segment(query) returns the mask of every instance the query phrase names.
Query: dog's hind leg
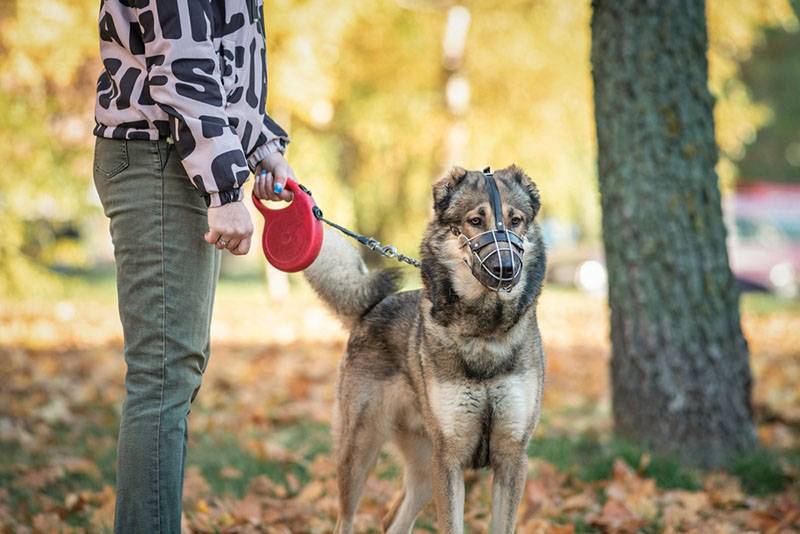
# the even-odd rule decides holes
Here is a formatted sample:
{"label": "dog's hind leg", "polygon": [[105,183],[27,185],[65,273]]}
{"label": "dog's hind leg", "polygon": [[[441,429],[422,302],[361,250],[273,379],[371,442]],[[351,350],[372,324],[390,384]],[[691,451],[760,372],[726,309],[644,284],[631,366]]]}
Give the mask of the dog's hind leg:
{"label": "dog's hind leg", "polygon": [[491,529],[492,534],[506,534],[513,533],[515,529],[517,512],[524,489],[527,473],[527,456],[523,448],[522,452],[494,459],[493,464],[492,510]]}
{"label": "dog's hind leg", "polygon": [[345,407],[341,401],[339,405],[341,409],[337,440],[337,478],[339,493],[339,515],[335,530],[335,534],[351,534],[353,529],[353,520],[368,476],[375,464],[382,445],[385,441],[386,432],[384,428],[385,417],[380,413],[379,402],[370,403],[368,394],[362,400],[348,403]]}
{"label": "dog's hind leg", "polygon": [[383,520],[384,531],[388,534],[410,534],[417,516],[420,511],[431,498],[432,494],[430,466],[431,458],[431,445],[427,436],[415,434],[405,434],[396,436],[396,442],[402,453],[405,461],[404,478],[404,486],[402,494],[402,499],[398,500]]}

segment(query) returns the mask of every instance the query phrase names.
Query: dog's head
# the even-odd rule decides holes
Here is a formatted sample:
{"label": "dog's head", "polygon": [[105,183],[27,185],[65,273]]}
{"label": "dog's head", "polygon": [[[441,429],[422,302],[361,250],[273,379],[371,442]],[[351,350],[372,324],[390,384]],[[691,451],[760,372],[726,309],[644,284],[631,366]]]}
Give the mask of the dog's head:
{"label": "dog's head", "polygon": [[[428,228],[429,251],[423,250],[423,258],[434,259],[430,256],[435,253],[437,262],[447,267],[454,291],[461,297],[470,300],[489,292],[497,283],[497,277],[513,267],[512,244],[507,241],[492,242],[485,252],[477,252],[465,243],[481,234],[495,230],[495,218],[487,182],[482,172],[454,168],[433,185],[434,217]],[[507,287],[512,298],[522,291],[534,291],[538,295],[539,288],[525,287],[530,281],[529,271],[537,261],[543,262],[543,247],[536,217],[540,208],[540,197],[538,189],[531,179],[519,167],[513,166],[495,172],[494,176],[499,192],[503,226],[523,239],[522,268]],[[481,258],[485,259],[483,268],[474,268]]]}

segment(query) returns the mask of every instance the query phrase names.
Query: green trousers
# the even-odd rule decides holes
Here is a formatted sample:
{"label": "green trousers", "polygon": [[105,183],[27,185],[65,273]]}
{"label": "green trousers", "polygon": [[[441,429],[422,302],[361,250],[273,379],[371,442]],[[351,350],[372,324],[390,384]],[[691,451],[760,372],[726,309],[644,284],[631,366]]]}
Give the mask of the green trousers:
{"label": "green trousers", "polygon": [[187,441],[187,417],[209,358],[209,330],[220,259],[220,252],[202,239],[207,227],[207,207],[190,182],[173,147],[165,142],[112,140],[97,138],[94,161],[94,180],[105,214],[109,218],[116,265],[119,311],[124,333],[124,355],[127,366],[125,381],[126,391],[118,440],[117,489],[115,533],[180,533],[181,501]]}

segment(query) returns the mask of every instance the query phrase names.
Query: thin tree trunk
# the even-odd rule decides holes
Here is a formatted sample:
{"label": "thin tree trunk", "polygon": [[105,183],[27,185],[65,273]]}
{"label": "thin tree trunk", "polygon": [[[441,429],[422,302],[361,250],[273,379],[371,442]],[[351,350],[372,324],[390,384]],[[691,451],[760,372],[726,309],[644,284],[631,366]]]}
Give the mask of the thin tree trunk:
{"label": "thin tree trunk", "polygon": [[594,0],[592,24],[592,54],[598,146],[598,160],[611,315],[613,408],[616,431],[621,435],[680,456],[686,462],[703,466],[720,465],[730,454],[750,448],[756,443],[750,400],[751,380],[747,345],[741,330],[738,306],[739,295],[728,263],[716,168],[717,154],[712,111],[713,101],[707,86],[707,35],[703,0]]}

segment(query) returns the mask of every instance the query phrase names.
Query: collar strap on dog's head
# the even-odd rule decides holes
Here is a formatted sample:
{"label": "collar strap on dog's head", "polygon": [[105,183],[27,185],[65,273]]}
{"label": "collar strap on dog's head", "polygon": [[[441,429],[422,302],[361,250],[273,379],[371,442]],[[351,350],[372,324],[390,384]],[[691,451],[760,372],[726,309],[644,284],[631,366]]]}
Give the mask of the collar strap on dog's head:
{"label": "collar strap on dog's head", "polygon": [[499,231],[504,231],[505,229],[503,221],[502,206],[500,195],[497,185],[490,167],[486,167],[483,171],[484,176],[491,203],[495,221],[495,228]]}

